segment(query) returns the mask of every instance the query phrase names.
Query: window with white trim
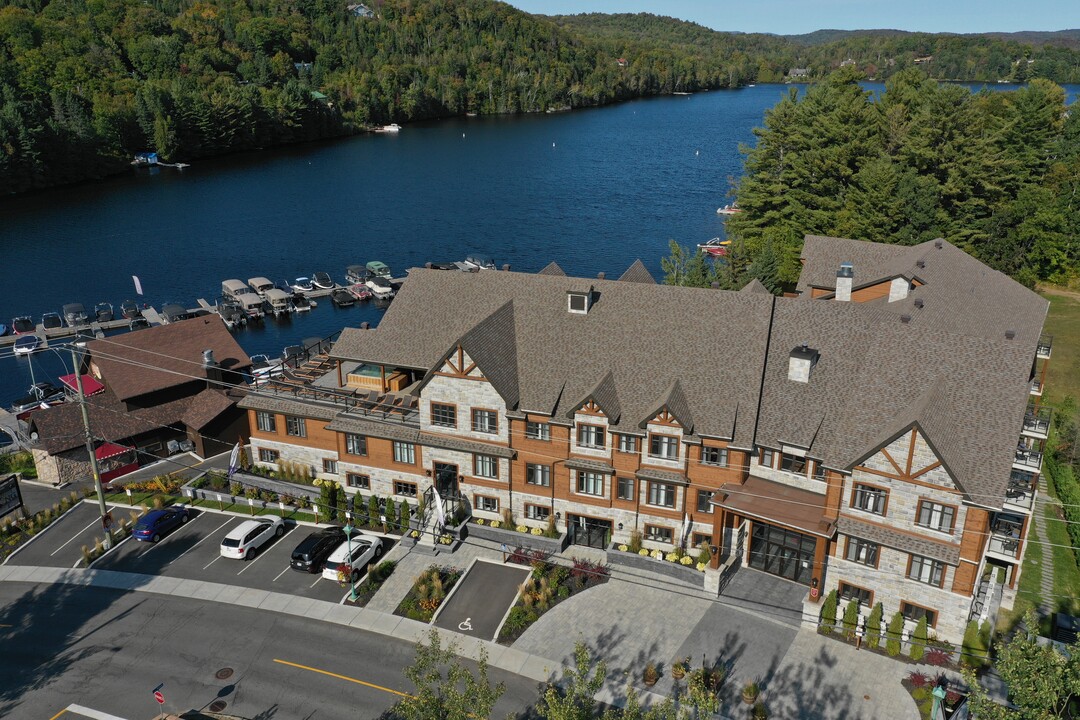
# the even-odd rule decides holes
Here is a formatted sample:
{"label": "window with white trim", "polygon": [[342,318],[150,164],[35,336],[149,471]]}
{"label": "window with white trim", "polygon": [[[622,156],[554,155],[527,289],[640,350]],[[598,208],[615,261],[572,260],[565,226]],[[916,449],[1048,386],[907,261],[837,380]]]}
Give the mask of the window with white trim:
{"label": "window with white trim", "polygon": [[780,469],[785,472],[797,475],[806,475],[806,458],[787,453],[781,453],[780,464]]}
{"label": "window with white trim", "polygon": [[345,437],[346,453],[355,456],[367,456],[367,451],[366,436],[352,433],[346,433]]}
{"label": "window with white trim", "polygon": [[323,458],[323,473],[328,474],[337,474],[337,460],[328,458]]}
{"label": "window with white trim", "polygon": [[415,464],[415,447],[413,443],[398,441],[393,441],[393,460],[398,463],[409,464]]}
{"label": "window with white trim", "polygon": [[910,557],[911,562],[907,576],[910,579],[930,585],[938,587],[942,586],[944,577],[945,565],[940,561],[917,555],[912,554]]}
{"label": "window with white trim", "polygon": [[551,465],[527,463],[525,479],[527,484],[541,486],[550,486]]}
{"label": "window with white trim", "polygon": [[916,525],[946,533],[952,533],[955,525],[956,508],[953,506],[940,504],[926,500],[920,500],[917,514]]}
{"label": "window with white trim", "polygon": [[264,448],[259,448],[259,461],[266,463],[277,463],[279,459],[279,452],[275,450]]}
{"label": "window with white trim", "polygon": [[774,450],[762,448],[759,455],[759,464],[764,467],[773,468],[774,464]]}
{"label": "window with white trim", "polygon": [[549,507],[530,504],[525,504],[525,514],[527,519],[541,521],[548,521],[551,514],[551,510]]}
{"label": "window with white trim", "polygon": [[638,451],[638,438],[635,436],[623,434],[619,434],[617,448],[620,453],[632,453],[636,454]]}
{"label": "window with white trim", "polygon": [[711,466],[724,467],[728,467],[728,449],[715,447],[702,447],[702,464]]}
{"label": "window with white trim", "polygon": [[855,484],[853,491],[853,496],[852,507],[871,513],[884,516],[888,494],[887,490],[873,486],[862,484]]}
{"label": "window with white trim", "polygon": [[597,496],[604,496],[604,474],[585,471],[576,471],[577,477],[577,492],[583,494]]}
{"label": "window with white trim", "polygon": [[546,441],[550,441],[550,424],[545,422],[529,421],[526,424],[525,434],[527,439]]}
{"label": "window with white trim", "polygon": [[617,478],[617,498],[621,500],[626,500],[630,501],[635,500],[635,482],[634,478],[621,476]]}
{"label": "window with white trim", "polygon": [[679,442],[678,437],[659,434],[650,434],[649,455],[651,457],[668,460],[678,460],[679,456]]}
{"label": "window with white trim", "polygon": [[452,428],[456,428],[456,406],[451,404],[437,403],[432,402],[430,408],[431,424],[434,426]]}
{"label": "window with white trim", "polygon": [[286,416],[286,434],[290,436],[305,438],[306,436],[306,421],[304,417],[290,416]]}
{"label": "window with white trim", "polygon": [[367,475],[355,473],[347,473],[346,476],[347,485],[352,488],[361,489],[370,489],[370,477]]}
{"label": "window with white trim", "polygon": [[474,498],[474,506],[476,510],[487,512],[498,512],[499,506],[498,498],[487,496],[476,495]]}
{"label": "window with white trim", "polygon": [[472,430],[476,432],[494,434],[498,433],[498,415],[497,411],[478,409],[472,409]]}
{"label": "window with white trim", "polygon": [[672,543],[674,536],[672,528],[668,527],[663,527],[651,525],[644,525],[644,536],[646,540],[667,543]]}
{"label": "window with white trim", "polygon": [[393,483],[393,491],[395,495],[407,497],[417,497],[418,493],[418,487],[416,483],[396,480]]}
{"label": "window with white trim", "polygon": [[702,513],[711,513],[713,509],[711,504],[711,500],[715,491],[709,490],[697,489],[697,512]]}
{"label": "window with white trim", "polygon": [[849,536],[847,540],[845,559],[849,561],[873,567],[877,567],[880,546],[876,543],[854,537]]}

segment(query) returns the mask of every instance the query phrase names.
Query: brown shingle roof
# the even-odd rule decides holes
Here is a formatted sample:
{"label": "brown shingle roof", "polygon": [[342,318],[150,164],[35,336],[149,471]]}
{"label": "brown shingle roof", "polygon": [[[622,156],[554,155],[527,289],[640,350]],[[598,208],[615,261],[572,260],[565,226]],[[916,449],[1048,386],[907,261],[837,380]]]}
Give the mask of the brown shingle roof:
{"label": "brown shingle roof", "polygon": [[769,290],[756,278],[752,278],[745,286],[740,289],[740,292],[764,294],[771,294]]}
{"label": "brown shingle roof", "polygon": [[[597,389],[605,374],[610,371],[619,409],[619,424],[634,428],[655,409],[658,391],[678,380],[698,433],[727,437],[734,432],[737,445],[744,447],[753,442],[754,414],[735,409],[756,407],[773,297],[702,289],[506,272],[452,273],[418,269],[412,271],[376,330],[345,329],[332,350],[332,357],[429,370],[465,335],[512,301],[512,312],[497,316],[504,337],[511,337],[505,326],[512,319],[518,391],[518,408],[560,416]],[[567,289],[592,286],[595,301],[587,315],[567,313]],[[474,356],[485,375],[493,372]],[[508,346],[491,351],[505,353]]]}
{"label": "brown shingle roof", "polygon": [[619,277],[619,281],[632,282],[648,284],[656,284],[656,280],[644,265],[640,259],[636,259],[624,273]]}
{"label": "brown shingle roof", "polygon": [[87,349],[104,382],[120,400],[127,400],[142,395],[189,382],[195,377],[205,378],[205,372],[202,368],[203,350],[211,349],[218,364],[226,371],[241,371],[251,366],[250,359],[229,332],[219,316],[204,316],[86,343]]}
{"label": "brown shingle roof", "polygon": [[565,277],[567,275],[560,266],[556,262],[552,261],[537,273],[542,275],[559,276]]}

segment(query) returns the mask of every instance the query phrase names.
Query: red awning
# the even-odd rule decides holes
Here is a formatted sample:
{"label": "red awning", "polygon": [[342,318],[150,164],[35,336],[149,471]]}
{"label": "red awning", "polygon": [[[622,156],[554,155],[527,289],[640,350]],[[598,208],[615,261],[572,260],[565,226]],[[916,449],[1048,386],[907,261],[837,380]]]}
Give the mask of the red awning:
{"label": "red awning", "polygon": [[[83,374],[82,377],[83,391],[86,396],[90,396],[104,391],[105,386],[91,375]],[[59,378],[63,384],[74,392],[78,392],[78,385],[75,374],[68,374]]]}
{"label": "red awning", "polygon": [[95,456],[98,461],[101,461],[121,455],[134,449],[132,448],[109,442],[105,442],[95,450]]}

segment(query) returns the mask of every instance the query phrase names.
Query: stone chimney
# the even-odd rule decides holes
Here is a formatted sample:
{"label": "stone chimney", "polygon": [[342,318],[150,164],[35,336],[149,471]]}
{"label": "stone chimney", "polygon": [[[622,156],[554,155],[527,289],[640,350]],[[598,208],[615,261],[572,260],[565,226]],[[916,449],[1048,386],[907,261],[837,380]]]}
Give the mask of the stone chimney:
{"label": "stone chimney", "polygon": [[223,384],[223,375],[221,367],[215,359],[212,348],[203,350],[203,358],[202,367],[205,373],[207,380],[207,387],[211,389],[220,388]]}
{"label": "stone chimney", "polygon": [[811,372],[818,360],[819,354],[816,350],[809,348],[808,344],[804,343],[790,352],[789,359],[789,370],[788,377],[791,381],[803,383],[808,383],[810,378]]}
{"label": "stone chimney", "polygon": [[851,296],[853,281],[853,264],[850,262],[842,262],[837,273],[835,297],[836,300],[846,302],[851,300]]}
{"label": "stone chimney", "polygon": [[897,277],[891,281],[888,302],[890,303],[905,299],[908,295],[910,287],[909,281],[905,278],[901,277]]}

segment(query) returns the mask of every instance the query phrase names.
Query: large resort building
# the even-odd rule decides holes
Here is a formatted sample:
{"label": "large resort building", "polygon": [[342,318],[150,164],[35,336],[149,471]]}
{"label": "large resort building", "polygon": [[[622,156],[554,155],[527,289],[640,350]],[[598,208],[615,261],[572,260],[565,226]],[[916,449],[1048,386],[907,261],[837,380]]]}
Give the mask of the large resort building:
{"label": "large resort building", "polygon": [[345,329],[327,354],[249,395],[240,405],[249,411],[254,461],[272,468],[285,461],[307,465],[352,493],[411,500],[428,491],[466,502],[476,518],[498,519],[508,509],[517,523],[544,528],[552,518],[574,543],[607,547],[641,533],[646,548],[709,547],[713,551],[704,586],[718,590],[723,574],[743,565],[805,585],[805,616],[816,622],[820,599],[831,590],[861,602],[863,614],[880,601],[887,617],[900,610],[912,624],[925,616],[939,638],[958,641],[969,619],[986,617],[1015,596],[1050,415],[1039,403],[1051,343],[1041,334],[1048,303],[943,240],[907,247],[807,236],[797,297],[774,297],[755,281],[739,292],[658,285],[639,262],[617,280],[572,278],[552,264],[539,273],[413,270],[378,328]]}

